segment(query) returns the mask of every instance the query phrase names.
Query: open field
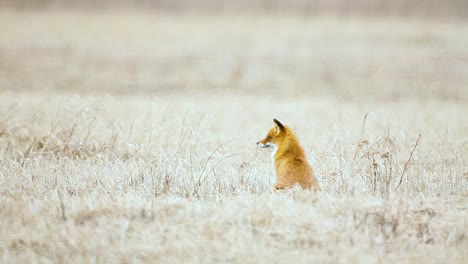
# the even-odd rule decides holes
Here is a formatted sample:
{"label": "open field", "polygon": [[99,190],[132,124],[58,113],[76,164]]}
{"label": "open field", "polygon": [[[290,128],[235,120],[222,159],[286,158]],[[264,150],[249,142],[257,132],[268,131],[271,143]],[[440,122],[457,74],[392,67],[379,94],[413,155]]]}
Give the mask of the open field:
{"label": "open field", "polygon": [[[214,263],[468,263],[468,59],[468,24],[460,22],[358,18],[270,16],[179,16],[140,12],[83,13],[66,11],[18,12],[3,10],[0,15],[0,255],[2,263]],[[269,151],[256,148],[255,142],[263,137],[271,126],[273,117],[279,118],[296,130],[323,189],[320,193],[296,189],[273,193],[274,173]]]}

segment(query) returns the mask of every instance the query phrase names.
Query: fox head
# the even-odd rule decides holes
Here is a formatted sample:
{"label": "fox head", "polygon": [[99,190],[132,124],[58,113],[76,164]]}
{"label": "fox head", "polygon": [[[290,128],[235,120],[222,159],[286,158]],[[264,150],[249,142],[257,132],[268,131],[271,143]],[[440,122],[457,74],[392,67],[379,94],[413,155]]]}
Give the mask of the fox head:
{"label": "fox head", "polygon": [[286,133],[286,128],[279,120],[275,119],[273,119],[275,126],[269,130],[269,131],[266,137],[256,143],[259,147],[265,148],[269,147],[273,147],[277,148],[281,143]]}

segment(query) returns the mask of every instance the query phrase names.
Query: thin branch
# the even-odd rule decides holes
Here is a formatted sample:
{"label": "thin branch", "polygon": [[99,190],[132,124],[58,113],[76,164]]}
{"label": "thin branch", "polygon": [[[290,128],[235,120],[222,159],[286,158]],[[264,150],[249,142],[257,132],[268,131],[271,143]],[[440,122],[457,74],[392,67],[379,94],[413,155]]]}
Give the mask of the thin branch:
{"label": "thin branch", "polygon": [[61,213],[62,219],[62,220],[66,221],[67,219],[65,210],[65,206],[60,191],[57,191],[60,202]]}
{"label": "thin branch", "polygon": [[366,123],[368,114],[369,114],[369,112],[365,114],[364,119],[362,125],[360,138],[358,143],[356,147],[353,159],[353,163],[356,159],[359,148],[359,144],[362,142],[365,128]]}
{"label": "thin branch", "polygon": [[416,148],[417,147],[421,137],[421,134],[419,134],[418,138],[413,148],[407,161],[405,165],[402,173],[400,177],[400,180],[396,188],[397,191],[402,182],[403,178],[404,175],[412,158],[414,152]]}

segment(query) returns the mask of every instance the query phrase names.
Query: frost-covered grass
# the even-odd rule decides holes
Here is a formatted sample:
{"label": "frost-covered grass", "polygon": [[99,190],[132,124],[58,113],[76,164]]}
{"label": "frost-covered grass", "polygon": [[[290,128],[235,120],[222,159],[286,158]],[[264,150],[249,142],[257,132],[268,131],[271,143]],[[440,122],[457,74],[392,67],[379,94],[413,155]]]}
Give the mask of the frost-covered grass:
{"label": "frost-covered grass", "polygon": [[[0,209],[0,256],[3,263],[205,263],[209,262],[262,263],[466,263],[468,256],[467,94],[466,51],[467,26],[423,21],[338,20],[329,18],[253,17],[175,17],[151,14],[116,13],[94,14],[48,12],[15,14],[4,10],[0,18]],[[269,152],[254,145],[272,126],[273,117],[279,118],[296,131],[323,190],[319,193],[297,189],[278,192],[272,191],[275,178]]]}

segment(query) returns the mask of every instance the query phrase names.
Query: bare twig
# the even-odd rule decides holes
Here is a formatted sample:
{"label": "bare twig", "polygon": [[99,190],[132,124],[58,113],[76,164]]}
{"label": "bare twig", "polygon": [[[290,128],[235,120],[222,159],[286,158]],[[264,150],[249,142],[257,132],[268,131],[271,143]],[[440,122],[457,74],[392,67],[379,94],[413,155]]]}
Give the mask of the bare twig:
{"label": "bare twig", "polygon": [[118,128],[117,130],[115,127],[115,123],[113,126],[113,131],[111,139],[112,145],[111,143],[111,148],[112,152],[114,150],[116,141],[119,134]]}
{"label": "bare twig", "polygon": [[94,114],[94,115],[88,125],[87,133],[84,140],[83,145],[86,145],[88,141],[91,134],[92,129],[97,119],[98,114],[100,111],[100,109],[97,109]]}
{"label": "bare twig", "polygon": [[153,131],[153,125],[155,124],[151,123],[150,126],[148,138],[147,142],[147,146],[149,147],[151,143]]}
{"label": "bare twig", "polygon": [[356,147],[355,153],[353,159],[353,163],[356,159],[359,147],[360,144],[363,138],[364,130],[365,130],[365,126],[369,112],[365,114],[364,119],[362,125],[360,138],[358,143]]}
{"label": "bare twig", "polygon": [[193,166],[192,153],[192,149],[193,145],[190,145],[189,148],[189,154],[190,170],[192,183],[194,180],[194,175]]}
{"label": "bare twig", "polygon": [[37,137],[35,137],[32,142],[28,147],[26,151],[24,153],[24,157],[25,159],[30,156],[37,141]]}
{"label": "bare twig", "polygon": [[61,214],[63,220],[66,221],[67,219],[65,209],[65,207],[60,191],[57,191],[60,202]]}
{"label": "bare twig", "polygon": [[184,135],[184,130],[188,112],[185,112],[184,117],[182,121],[181,128],[180,128],[178,144],[177,150],[175,154],[176,156],[175,161],[175,165],[174,174],[177,175],[179,168],[179,163],[180,153],[183,145],[184,140],[183,140],[185,136]]}
{"label": "bare twig", "polygon": [[404,175],[412,158],[414,152],[416,148],[417,147],[421,137],[421,134],[420,134],[413,148],[407,161],[405,165],[402,173],[400,177],[400,180],[396,188],[397,191],[402,182],[403,178]]}
{"label": "bare twig", "polygon": [[131,143],[132,137],[132,135],[134,126],[135,120],[132,120],[132,122],[130,128],[128,139]]}
{"label": "bare twig", "polygon": [[66,155],[69,154],[69,147],[71,139],[78,125],[78,119],[76,119],[74,124],[73,125],[69,134],[68,137],[64,143],[64,147],[63,145],[61,152]]}

